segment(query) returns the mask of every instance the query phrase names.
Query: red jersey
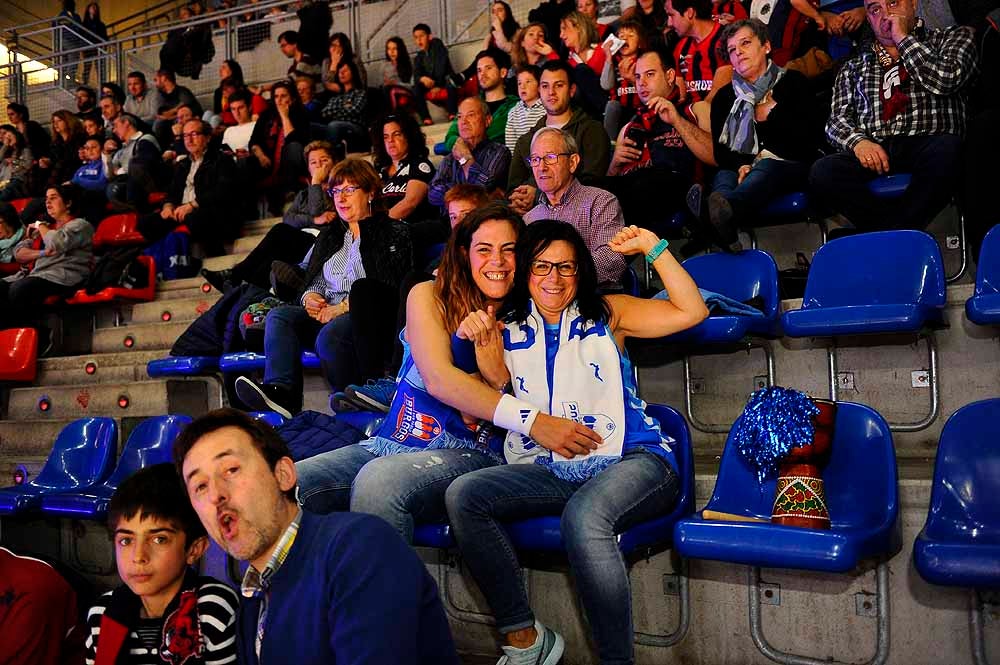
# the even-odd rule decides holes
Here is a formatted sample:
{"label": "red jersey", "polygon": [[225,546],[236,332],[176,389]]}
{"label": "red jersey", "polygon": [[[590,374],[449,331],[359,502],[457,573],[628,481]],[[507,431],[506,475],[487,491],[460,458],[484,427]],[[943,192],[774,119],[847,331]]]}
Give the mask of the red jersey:
{"label": "red jersey", "polygon": [[721,66],[730,64],[720,51],[722,25],[715,21],[712,31],[700,42],[693,37],[682,37],[674,49],[674,56],[678,69],[678,73],[686,82],[688,94],[688,101],[692,103],[703,100],[711,91],[715,71]]}
{"label": "red jersey", "polygon": [[748,19],[749,15],[746,8],[740,0],[721,0],[713,3],[712,13],[714,18],[720,15],[728,15],[732,16],[734,21]]}

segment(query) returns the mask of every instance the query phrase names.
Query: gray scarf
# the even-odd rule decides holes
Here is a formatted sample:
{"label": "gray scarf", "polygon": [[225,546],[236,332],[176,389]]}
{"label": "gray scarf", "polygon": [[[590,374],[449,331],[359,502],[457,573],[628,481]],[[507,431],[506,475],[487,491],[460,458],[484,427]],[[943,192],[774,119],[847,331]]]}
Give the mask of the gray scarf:
{"label": "gray scarf", "polygon": [[754,83],[750,83],[734,71],[732,83],[735,94],[735,99],[719,139],[720,144],[727,146],[734,152],[745,154],[756,155],[760,150],[755,128],[754,111],[756,106],[783,76],[785,70],[775,64],[771,61],[764,73]]}

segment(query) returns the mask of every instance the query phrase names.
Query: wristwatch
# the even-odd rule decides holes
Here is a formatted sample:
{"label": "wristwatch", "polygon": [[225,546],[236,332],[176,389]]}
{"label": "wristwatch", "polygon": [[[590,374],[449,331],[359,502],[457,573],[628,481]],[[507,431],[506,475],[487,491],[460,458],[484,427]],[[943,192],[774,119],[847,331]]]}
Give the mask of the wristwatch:
{"label": "wristwatch", "polygon": [[458,160],[458,162],[460,166],[464,166],[469,160],[469,158],[467,157],[463,157]]}

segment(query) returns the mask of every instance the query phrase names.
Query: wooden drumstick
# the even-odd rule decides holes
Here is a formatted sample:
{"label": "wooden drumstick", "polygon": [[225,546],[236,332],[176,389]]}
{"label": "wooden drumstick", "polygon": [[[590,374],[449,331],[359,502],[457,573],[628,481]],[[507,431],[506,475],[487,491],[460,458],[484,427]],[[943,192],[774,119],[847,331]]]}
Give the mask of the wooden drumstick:
{"label": "wooden drumstick", "polygon": [[703,519],[710,520],[747,522],[760,523],[770,523],[769,519],[755,517],[718,511],[706,509],[702,511]]}

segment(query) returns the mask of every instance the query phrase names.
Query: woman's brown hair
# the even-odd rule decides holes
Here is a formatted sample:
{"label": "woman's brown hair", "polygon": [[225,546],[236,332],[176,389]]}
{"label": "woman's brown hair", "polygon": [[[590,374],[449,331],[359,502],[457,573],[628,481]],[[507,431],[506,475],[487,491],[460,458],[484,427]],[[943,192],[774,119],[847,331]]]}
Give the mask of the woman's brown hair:
{"label": "woman's brown hair", "polygon": [[434,286],[435,297],[442,309],[445,329],[453,332],[470,312],[486,308],[486,299],[474,281],[471,271],[469,255],[473,235],[484,222],[497,220],[509,223],[519,237],[526,227],[521,217],[503,202],[493,202],[472,211],[454,228],[444,251]]}
{"label": "woman's brown hair", "polygon": [[[81,121],[77,116],[68,110],[63,109],[52,112],[52,118],[60,118],[66,125],[71,138],[77,137],[82,138],[85,132]],[[51,131],[53,140],[57,140],[61,139],[55,129],[53,122]]]}
{"label": "woman's brown hair", "polygon": [[382,210],[382,181],[372,165],[364,160],[356,158],[349,158],[335,164],[330,173],[329,180],[330,185],[336,187],[347,181],[359,187],[370,197],[373,210]]}

